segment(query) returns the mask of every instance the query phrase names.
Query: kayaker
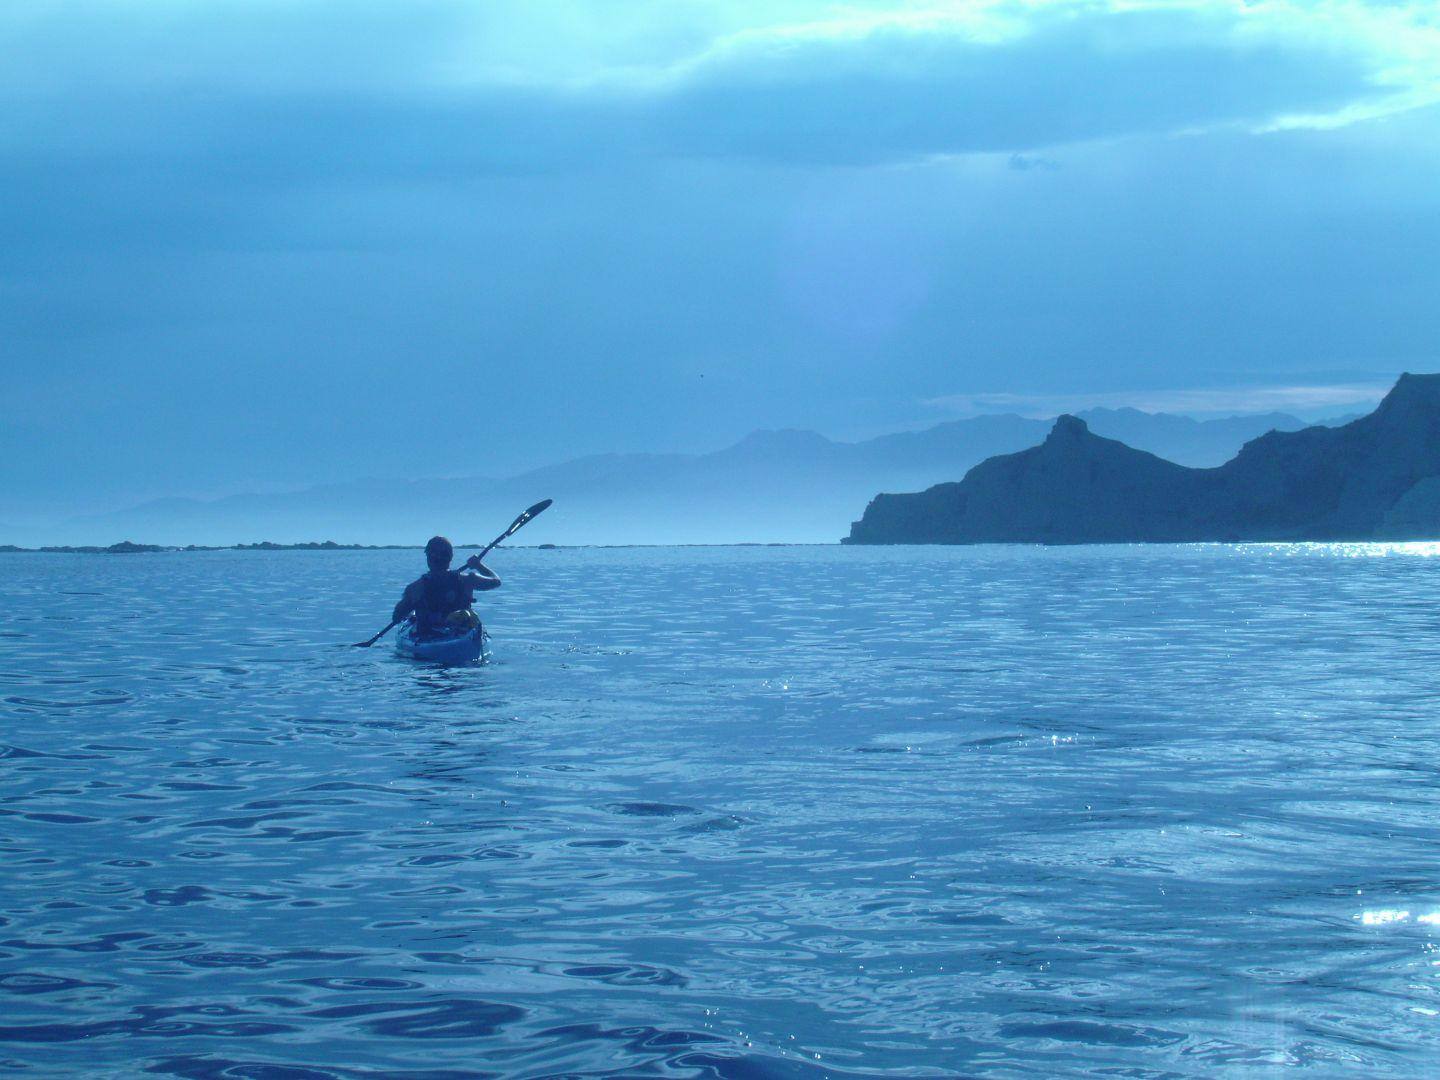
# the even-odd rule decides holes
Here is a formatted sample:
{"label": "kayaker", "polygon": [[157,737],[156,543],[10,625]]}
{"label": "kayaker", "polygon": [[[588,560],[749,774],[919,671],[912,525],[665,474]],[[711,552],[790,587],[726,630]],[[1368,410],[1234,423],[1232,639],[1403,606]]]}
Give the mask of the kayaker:
{"label": "kayaker", "polygon": [[501,586],[501,579],[480,561],[478,556],[470,558],[461,569],[475,573],[463,573],[449,569],[454,553],[452,542],[442,536],[435,536],[428,541],[425,551],[429,571],[408,586],[394,610],[394,618],[397,623],[413,613],[421,635],[437,634],[448,626],[457,627],[478,625],[478,619],[470,609],[474,593],[492,590]]}

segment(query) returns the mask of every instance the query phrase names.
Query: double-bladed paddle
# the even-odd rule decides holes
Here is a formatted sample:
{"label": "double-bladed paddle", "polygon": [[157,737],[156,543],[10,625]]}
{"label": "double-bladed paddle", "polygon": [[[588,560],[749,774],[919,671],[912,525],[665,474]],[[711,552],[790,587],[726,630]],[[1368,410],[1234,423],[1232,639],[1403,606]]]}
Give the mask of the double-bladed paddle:
{"label": "double-bladed paddle", "polygon": [[[546,499],[535,504],[522,513],[493,541],[483,549],[480,555],[473,557],[474,562],[483,562],[484,557],[535,517],[552,505],[553,500]],[[368,648],[396,626],[402,620],[394,619],[381,631],[366,641],[354,643],[353,647]]]}

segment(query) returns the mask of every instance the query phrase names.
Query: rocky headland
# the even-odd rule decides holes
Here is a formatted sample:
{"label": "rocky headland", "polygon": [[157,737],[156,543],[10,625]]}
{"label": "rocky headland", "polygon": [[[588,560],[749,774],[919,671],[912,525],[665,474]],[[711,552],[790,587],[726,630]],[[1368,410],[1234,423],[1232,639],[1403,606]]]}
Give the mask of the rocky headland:
{"label": "rocky headland", "polygon": [[918,493],[876,495],[842,543],[855,544],[1087,543],[1421,539],[1440,538],[1440,375],[1405,374],[1373,413],[1338,427],[1317,426],[1289,432],[1273,431],[1247,442],[1233,459],[1216,468],[1190,468],[1096,435],[1076,416],[1060,416],[1042,445],[980,462],[960,482],[940,484]]}

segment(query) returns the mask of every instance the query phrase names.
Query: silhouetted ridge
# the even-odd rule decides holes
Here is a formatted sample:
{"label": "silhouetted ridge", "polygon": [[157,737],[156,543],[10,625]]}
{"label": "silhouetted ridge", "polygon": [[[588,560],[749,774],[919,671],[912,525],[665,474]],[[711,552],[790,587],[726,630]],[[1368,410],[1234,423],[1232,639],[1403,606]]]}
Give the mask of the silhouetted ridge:
{"label": "silhouetted ridge", "polygon": [[[601,454],[547,466],[505,480],[481,477],[409,480],[369,479],[282,493],[236,495],[214,500],[170,499],[74,521],[68,530],[73,537],[113,539],[130,534],[174,544],[232,544],[239,541],[297,542],[325,534],[370,542],[405,540],[408,523],[443,520],[456,532],[481,534],[495,518],[506,519],[542,490],[561,507],[542,524],[537,539],[569,543],[823,540],[839,533],[874,491],[917,491],[961,476],[977,462],[1040,444],[1055,423],[1011,414],[989,414],[855,442],[835,441],[803,429],[758,431],[727,448],[706,454]],[[1245,440],[1277,426],[1293,430],[1305,425],[1282,413],[1202,421],[1182,416],[1102,409],[1079,414],[1092,431],[1186,464],[1212,466],[1230,459]]]}
{"label": "silhouetted ridge", "polygon": [[1077,416],[1060,416],[1041,445],[981,462],[958,483],[943,484],[915,494],[876,496],[847,539],[848,543],[1111,542],[1233,540],[1313,540],[1440,537],[1440,375],[1405,374],[1373,413],[1336,428],[1312,427],[1290,432],[1273,431],[1247,442],[1233,460],[1215,469],[1189,469],[1095,434]]}

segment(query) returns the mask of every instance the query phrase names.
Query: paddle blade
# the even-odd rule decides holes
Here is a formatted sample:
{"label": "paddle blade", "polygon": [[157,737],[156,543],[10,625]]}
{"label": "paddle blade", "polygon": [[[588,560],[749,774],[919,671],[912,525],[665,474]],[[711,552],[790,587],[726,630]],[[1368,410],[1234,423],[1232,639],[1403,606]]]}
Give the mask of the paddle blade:
{"label": "paddle blade", "polygon": [[509,528],[506,535],[511,535],[525,524],[552,505],[553,499],[545,499],[535,504],[522,513]]}
{"label": "paddle blade", "polygon": [[470,565],[483,560],[485,556],[536,516],[552,505],[553,500],[546,499],[535,504],[519,515],[503,533],[483,549],[481,553],[470,560]]}
{"label": "paddle blade", "polygon": [[361,642],[353,643],[352,647],[363,648],[371,647],[374,643],[384,636],[394,627],[398,624],[399,620],[392,620],[384,629],[368,640]]}
{"label": "paddle blade", "polygon": [[486,553],[497,546],[503,541],[511,536],[536,516],[552,505],[553,500],[546,499],[535,504],[518,516],[505,531],[486,549]]}

